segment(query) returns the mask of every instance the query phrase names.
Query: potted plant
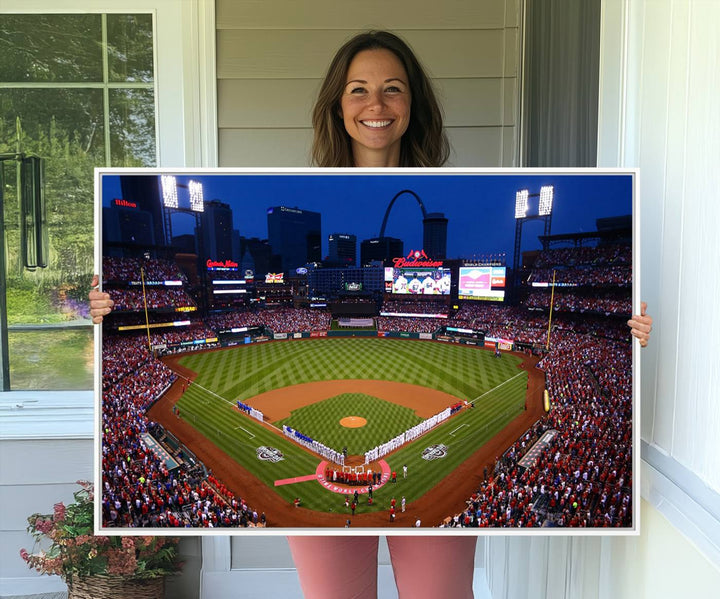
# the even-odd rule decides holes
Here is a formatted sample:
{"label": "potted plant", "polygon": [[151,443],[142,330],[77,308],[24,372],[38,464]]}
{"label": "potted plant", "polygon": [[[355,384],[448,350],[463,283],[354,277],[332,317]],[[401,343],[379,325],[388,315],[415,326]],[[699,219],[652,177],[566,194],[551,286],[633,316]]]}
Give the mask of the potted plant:
{"label": "potted plant", "polygon": [[28,532],[36,539],[32,554],[22,548],[20,554],[30,567],[43,574],[58,575],[68,584],[68,599],[163,599],[165,576],[181,571],[182,564],[178,561],[177,546],[180,539],[168,537],[134,536],[93,536],[93,485],[85,481],[77,481],[81,488],[74,493],[75,501],[67,506],[62,503],[55,504],[53,514],[33,514],[28,517]]}

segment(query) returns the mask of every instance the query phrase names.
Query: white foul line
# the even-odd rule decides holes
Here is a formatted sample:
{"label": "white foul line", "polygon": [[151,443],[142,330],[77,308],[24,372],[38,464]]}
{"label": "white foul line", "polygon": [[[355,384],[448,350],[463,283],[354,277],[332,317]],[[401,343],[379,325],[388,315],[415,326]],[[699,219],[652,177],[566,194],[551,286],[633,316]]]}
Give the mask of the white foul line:
{"label": "white foul line", "polygon": [[469,426],[467,423],[463,423],[465,424],[462,424],[449,433],[449,435],[453,435],[454,437],[454,433],[464,427],[468,427]]}
{"label": "white foul line", "polygon": [[255,436],[255,435],[246,429],[241,426],[237,426],[232,430],[236,430],[240,429],[247,433],[250,437],[251,439],[256,437]]}
{"label": "white foul line", "polygon": [[518,374],[511,378],[506,380],[492,389],[491,389],[470,401],[469,403],[473,403],[479,399],[501,387],[507,383],[524,374],[526,374],[523,372],[518,373]]}

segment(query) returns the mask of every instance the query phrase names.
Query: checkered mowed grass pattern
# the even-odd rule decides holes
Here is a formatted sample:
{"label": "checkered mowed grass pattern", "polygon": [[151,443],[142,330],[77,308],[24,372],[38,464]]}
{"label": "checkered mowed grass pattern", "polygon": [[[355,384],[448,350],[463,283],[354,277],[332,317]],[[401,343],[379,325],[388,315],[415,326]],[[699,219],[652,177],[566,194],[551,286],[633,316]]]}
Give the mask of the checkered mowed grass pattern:
{"label": "checkered mowed grass pattern", "polygon": [[[313,438],[321,441],[327,446],[339,450],[346,446],[350,454],[362,455],[367,451],[419,423],[423,420],[411,409],[375,397],[360,393],[344,393],[315,404],[293,411],[290,417],[276,422],[277,426],[287,425]],[[366,419],[367,425],[356,428],[347,428],[340,424],[340,420],[348,416],[356,416]]]}
{"label": "checkered mowed grass pattern", "polygon": [[509,360],[499,361],[492,357],[492,353],[465,346],[418,342],[409,340],[388,340],[368,338],[341,338],[337,339],[318,339],[244,346],[224,351],[199,354],[183,358],[183,364],[200,374],[197,382],[226,398],[244,401],[261,393],[286,386],[307,382],[346,379],[388,380],[425,386],[443,391],[462,399],[470,400],[481,393],[498,385],[517,373],[516,363]]}
{"label": "checkered mowed grass pattern", "polygon": [[[262,392],[306,382],[345,379],[370,379],[402,382],[430,387],[469,401],[475,400],[476,409],[466,410],[386,459],[391,467],[399,471],[404,463],[417,475],[403,482],[403,492],[409,502],[419,497],[503,428],[521,410],[524,403],[527,375],[517,369],[519,359],[506,353],[500,361],[492,353],[472,347],[411,340],[360,338],[338,338],[266,343],[186,356],[182,360],[183,365],[199,374],[180,401],[181,415],[234,459],[271,487],[275,480],[314,473],[319,459],[233,408],[237,399],[252,404],[252,397]],[[289,500],[301,494],[305,506],[326,511],[337,511],[337,497],[313,482],[276,487],[278,493]],[[442,443],[451,448],[446,459],[427,462],[421,458],[422,450],[432,443]],[[255,450],[262,445],[277,447],[284,455],[283,461],[272,463],[259,461]],[[384,509],[381,488],[375,506],[364,510]],[[409,427],[403,427],[378,442],[383,442]],[[329,444],[318,435],[318,439],[339,451],[342,447]],[[353,409],[345,414],[362,416]],[[300,426],[295,427],[310,435]]]}

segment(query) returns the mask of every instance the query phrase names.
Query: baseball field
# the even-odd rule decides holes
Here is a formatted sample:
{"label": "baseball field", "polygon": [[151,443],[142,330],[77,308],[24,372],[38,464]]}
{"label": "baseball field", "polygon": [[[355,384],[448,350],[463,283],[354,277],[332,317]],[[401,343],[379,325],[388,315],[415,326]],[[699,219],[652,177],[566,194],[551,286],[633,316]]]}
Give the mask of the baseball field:
{"label": "baseball field", "polygon": [[[385,470],[398,472],[398,483],[387,482],[374,490],[372,506],[362,496],[355,516],[387,511],[392,498],[406,497],[409,510],[418,506],[452,474],[524,412],[528,390],[528,371],[521,356],[505,353],[497,359],[493,352],[472,346],[414,340],[349,337],[266,342],[166,359],[181,375],[172,400],[179,410],[179,417],[161,419],[185,442],[185,425],[190,425],[203,441],[190,445],[214,471],[237,471],[241,488],[233,489],[239,496],[247,496],[247,488],[264,487],[288,506],[299,496],[303,508],[288,512],[281,526],[303,526],[304,518],[293,519],[293,515],[313,511],[312,526],[323,525],[323,513],[328,517],[328,526],[338,526],[337,515],[349,516],[342,494],[326,489],[317,479],[319,465],[325,460],[281,434],[285,424],[338,451],[347,448],[349,464],[363,464],[362,454],[461,400],[471,405],[415,440],[383,457]],[[237,400],[264,412],[264,424],[238,409]],[[201,455],[212,444],[215,458]],[[407,466],[408,478],[402,478],[403,465]],[[371,466],[380,469],[378,461]]]}

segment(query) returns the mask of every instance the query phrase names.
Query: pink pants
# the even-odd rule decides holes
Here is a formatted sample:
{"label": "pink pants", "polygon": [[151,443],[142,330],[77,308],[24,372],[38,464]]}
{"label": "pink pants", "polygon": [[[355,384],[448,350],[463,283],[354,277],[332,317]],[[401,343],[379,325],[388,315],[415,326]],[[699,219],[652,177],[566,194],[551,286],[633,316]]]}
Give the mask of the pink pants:
{"label": "pink pants", "polygon": [[[399,599],[473,599],[472,588],[476,537],[416,536],[391,536],[387,538]],[[348,537],[344,536],[287,537],[300,580],[305,599],[375,599],[377,595],[377,568],[378,536]]]}

